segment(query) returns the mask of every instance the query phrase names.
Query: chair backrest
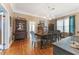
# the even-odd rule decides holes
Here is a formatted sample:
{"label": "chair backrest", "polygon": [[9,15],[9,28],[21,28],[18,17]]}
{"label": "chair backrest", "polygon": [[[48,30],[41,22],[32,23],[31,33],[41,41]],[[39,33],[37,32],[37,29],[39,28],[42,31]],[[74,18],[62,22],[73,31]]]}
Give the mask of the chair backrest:
{"label": "chair backrest", "polygon": [[58,30],[56,30],[52,33],[59,34],[60,34],[60,31]]}
{"label": "chair backrest", "polygon": [[60,31],[58,29],[57,31],[58,35],[60,35]]}
{"label": "chair backrest", "polygon": [[32,30],[31,33],[30,31],[32,40],[35,40],[35,34]]}
{"label": "chair backrest", "polygon": [[53,39],[52,32],[49,32],[48,35],[48,39],[51,40]]}

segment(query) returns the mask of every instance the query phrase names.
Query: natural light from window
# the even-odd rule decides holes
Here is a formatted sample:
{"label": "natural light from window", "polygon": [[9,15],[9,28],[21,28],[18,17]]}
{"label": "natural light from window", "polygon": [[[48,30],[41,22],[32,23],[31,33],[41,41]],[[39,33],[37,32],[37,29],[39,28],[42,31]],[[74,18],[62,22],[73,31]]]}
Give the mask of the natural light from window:
{"label": "natural light from window", "polygon": [[60,30],[62,32],[69,32],[69,17],[68,17],[61,19],[57,20],[57,30]]}

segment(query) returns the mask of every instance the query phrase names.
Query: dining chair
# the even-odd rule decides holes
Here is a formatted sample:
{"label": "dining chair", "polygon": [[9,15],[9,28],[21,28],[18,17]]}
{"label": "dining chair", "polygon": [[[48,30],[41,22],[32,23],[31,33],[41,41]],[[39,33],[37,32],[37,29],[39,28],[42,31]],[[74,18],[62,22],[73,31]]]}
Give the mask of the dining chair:
{"label": "dining chair", "polygon": [[53,40],[56,42],[60,40],[61,38],[61,34],[59,30],[55,30],[53,33]]}
{"label": "dining chair", "polygon": [[48,43],[48,39],[47,34],[46,36],[42,36],[41,41],[41,48],[47,48]]}
{"label": "dining chair", "polygon": [[49,33],[48,31],[48,38],[51,43],[55,42],[54,41],[54,31],[50,31]]}
{"label": "dining chair", "polygon": [[36,37],[33,31],[29,32],[31,33],[31,37],[32,43],[32,47],[35,48],[37,44],[35,43],[37,42]]}
{"label": "dining chair", "polygon": [[38,41],[39,41],[36,37],[35,33],[33,31],[29,32],[31,33],[32,45],[33,48],[36,48],[37,46]]}

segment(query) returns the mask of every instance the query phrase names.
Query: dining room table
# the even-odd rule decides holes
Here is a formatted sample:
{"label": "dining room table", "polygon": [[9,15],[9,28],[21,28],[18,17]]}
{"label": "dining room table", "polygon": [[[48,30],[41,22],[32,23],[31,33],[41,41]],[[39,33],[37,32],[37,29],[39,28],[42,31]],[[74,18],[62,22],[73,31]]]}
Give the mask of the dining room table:
{"label": "dining room table", "polygon": [[40,39],[40,43],[41,49],[45,46],[43,46],[44,41],[48,40],[48,37],[49,33],[47,32],[43,33],[35,33],[36,36]]}

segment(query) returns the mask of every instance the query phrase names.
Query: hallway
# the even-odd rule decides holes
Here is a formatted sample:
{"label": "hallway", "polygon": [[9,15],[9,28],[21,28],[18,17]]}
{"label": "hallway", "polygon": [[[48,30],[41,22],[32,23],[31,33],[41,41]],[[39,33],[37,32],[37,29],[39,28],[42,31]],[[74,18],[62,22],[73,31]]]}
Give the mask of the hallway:
{"label": "hallway", "polygon": [[32,48],[29,40],[23,39],[25,40],[15,40],[9,49],[5,50],[4,53],[6,55],[52,55],[53,54],[53,50],[52,47],[45,49],[35,49],[37,48],[34,49]]}

